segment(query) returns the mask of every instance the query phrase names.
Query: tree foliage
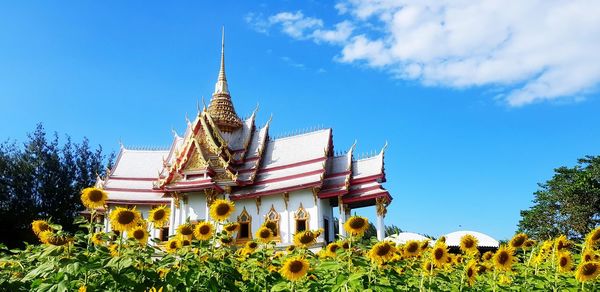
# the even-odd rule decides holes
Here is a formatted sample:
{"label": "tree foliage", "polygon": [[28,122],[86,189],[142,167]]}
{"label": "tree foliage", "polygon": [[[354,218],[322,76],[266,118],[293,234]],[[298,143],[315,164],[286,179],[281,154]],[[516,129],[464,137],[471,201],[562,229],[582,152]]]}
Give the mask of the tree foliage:
{"label": "tree foliage", "polygon": [[112,160],[112,155],[107,158],[103,153],[101,147],[91,148],[86,138],[79,144],[75,143],[67,136],[65,142],[61,144],[56,133],[48,137],[42,125],[38,124],[34,132],[28,135],[28,139],[24,144],[20,145],[15,142],[5,142],[0,145],[0,223],[0,241],[9,246],[19,246],[23,241],[30,242],[37,241],[30,228],[31,221],[40,218],[51,218],[53,222],[61,225],[67,230],[72,230],[76,227],[72,223],[79,211],[83,210],[79,197],[79,193],[82,188],[95,184],[96,175],[103,175],[107,166],[106,161]]}
{"label": "tree foliage", "polygon": [[522,218],[519,223],[519,229],[538,239],[545,239],[557,236],[559,234],[564,234],[575,239],[580,239],[588,232],[600,223],[600,156],[587,156],[578,160],[578,164],[573,167],[561,167],[556,169],[553,177],[545,183],[539,185],[539,190],[535,192],[534,205],[528,210],[521,211]]}

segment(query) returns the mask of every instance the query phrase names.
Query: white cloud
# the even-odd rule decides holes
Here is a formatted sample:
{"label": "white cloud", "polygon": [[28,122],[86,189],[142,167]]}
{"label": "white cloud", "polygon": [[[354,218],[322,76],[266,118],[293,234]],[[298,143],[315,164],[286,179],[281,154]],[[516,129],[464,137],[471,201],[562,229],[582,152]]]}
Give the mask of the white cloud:
{"label": "white cloud", "polygon": [[600,2],[587,0],[530,0],[514,1],[492,0],[483,1],[457,0],[346,0],[335,5],[340,17],[345,19],[327,30],[322,19],[306,16],[300,11],[279,13],[268,18],[266,28],[279,27],[284,33],[294,38],[328,43],[341,46],[340,56],[335,58],[341,62],[360,63],[377,68],[383,68],[398,78],[421,81],[423,84],[456,88],[491,85],[502,90],[501,99],[511,106],[520,106],[546,100],[565,99],[578,100],[598,88],[600,77]]}

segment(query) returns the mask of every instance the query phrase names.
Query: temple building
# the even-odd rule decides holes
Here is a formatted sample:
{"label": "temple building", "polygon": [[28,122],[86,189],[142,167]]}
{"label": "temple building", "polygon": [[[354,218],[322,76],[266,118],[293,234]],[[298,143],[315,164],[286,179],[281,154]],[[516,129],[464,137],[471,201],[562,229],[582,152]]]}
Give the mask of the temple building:
{"label": "temple building", "polygon": [[[332,128],[314,130],[278,138],[271,137],[269,131],[271,119],[263,125],[256,124],[257,108],[246,118],[240,118],[234,107],[225,72],[224,42],[222,42],[220,65],[217,82],[209,105],[199,109],[196,118],[188,123],[183,137],[175,133],[169,148],[165,150],[130,149],[122,145],[114,165],[105,177],[98,179],[97,186],[103,188],[108,194],[108,212],[117,206],[136,207],[146,219],[151,209],[163,205],[170,206],[171,214],[168,226],[150,231],[151,236],[163,240],[174,234],[177,226],[187,221],[194,222],[210,220],[209,207],[216,198],[226,198],[235,202],[235,211],[229,219],[241,223],[235,242],[240,243],[251,239],[262,224],[268,220],[276,222],[275,237],[279,245],[292,245],[294,235],[297,231],[324,229],[317,242],[323,244],[334,240],[336,229],[344,236],[343,225],[354,208],[375,207],[377,211],[377,236],[381,241],[384,237],[384,219],[386,209],[392,198],[382,184],[386,181],[384,167],[385,146],[376,154],[358,159],[354,156],[355,145],[340,154],[335,154]],[[334,227],[334,207],[339,209],[338,227]],[[110,232],[110,225],[105,218],[105,230]]]}

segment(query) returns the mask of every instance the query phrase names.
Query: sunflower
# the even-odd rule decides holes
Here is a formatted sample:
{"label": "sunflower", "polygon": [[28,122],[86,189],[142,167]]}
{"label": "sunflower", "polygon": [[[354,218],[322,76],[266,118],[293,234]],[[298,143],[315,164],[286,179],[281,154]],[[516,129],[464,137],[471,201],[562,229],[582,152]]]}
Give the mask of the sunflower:
{"label": "sunflower", "polygon": [[264,243],[268,243],[272,240],[273,234],[271,230],[271,229],[268,228],[263,226],[264,227],[259,228],[257,232],[256,231],[256,236],[259,241]]}
{"label": "sunflower", "polygon": [[337,251],[340,249],[342,249],[342,246],[338,243],[334,242],[327,245],[325,255],[331,257],[336,257],[337,255]]}
{"label": "sunflower", "polygon": [[586,282],[595,280],[600,274],[600,262],[592,261],[590,262],[585,262],[580,264],[577,269],[575,273],[575,276],[578,281],[582,282]]}
{"label": "sunflower", "polygon": [[472,254],[477,252],[478,251],[477,246],[478,248],[478,239],[472,235],[471,234],[467,234],[463,236],[462,235],[460,242],[460,249],[466,254]]}
{"label": "sunflower", "polygon": [[49,243],[49,239],[54,235],[52,231],[51,230],[47,230],[40,232],[38,235],[39,241],[45,244],[47,244]]}
{"label": "sunflower", "polygon": [[246,249],[250,251],[254,251],[258,246],[258,243],[255,241],[252,240],[247,242],[246,241],[245,248]]}
{"label": "sunflower", "polygon": [[301,247],[307,247],[312,245],[317,242],[316,241],[316,237],[314,232],[307,230],[306,231],[302,231],[295,234],[294,237],[294,245]]}
{"label": "sunflower", "polygon": [[45,220],[35,220],[30,224],[32,225],[32,229],[35,235],[39,235],[41,232],[46,231],[52,231],[52,229],[48,222]]}
{"label": "sunflower", "polygon": [[447,264],[448,254],[448,250],[446,245],[444,242],[440,242],[438,241],[434,247],[431,253],[431,259],[434,264],[438,267],[442,267],[446,262]]}
{"label": "sunflower", "polygon": [[583,253],[582,256],[582,260],[583,262],[596,261],[600,259],[600,255],[599,257],[593,250],[589,250],[589,249]]}
{"label": "sunflower", "polygon": [[114,244],[109,245],[108,249],[111,255],[111,256],[115,257],[119,255],[118,245],[113,243]]}
{"label": "sunflower", "polygon": [[224,236],[220,238],[220,241],[222,245],[229,245],[233,243],[234,241],[233,237],[229,236]]}
{"label": "sunflower", "polygon": [[518,233],[510,240],[509,245],[513,248],[515,249],[522,248],[527,240],[528,240],[528,236],[526,234],[522,233]]}
{"label": "sunflower", "polygon": [[117,207],[110,213],[110,218],[112,229],[118,231],[126,231],[135,228],[138,224],[141,219],[141,215],[135,208],[131,209],[119,207]]}
{"label": "sunflower", "polygon": [[73,241],[73,238],[65,235],[61,235],[51,234],[46,240],[48,244],[50,244],[56,246],[62,246],[69,243]]}
{"label": "sunflower", "polygon": [[363,236],[364,232],[368,229],[369,225],[368,219],[364,217],[358,216],[353,216],[348,219],[348,220],[344,225],[344,229],[352,236]]}
{"label": "sunflower", "polygon": [[510,271],[512,267],[514,260],[514,250],[513,248],[508,246],[502,245],[496,252],[493,258],[493,262],[495,267],[500,270],[506,271]]}
{"label": "sunflower", "polygon": [[173,253],[177,251],[182,246],[180,241],[178,239],[174,238],[172,239],[170,239],[165,246],[167,252],[169,253]]}
{"label": "sunflower", "polygon": [[177,234],[184,237],[185,238],[190,238],[194,233],[194,225],[190,223],[186,223],[179,225],[177,229]]}
{"label": "sunflower", "polygon": [[567,239],[565,235],[562,235],[558,237],[555,242],[555,250],[559,252],[572,247],[572,242],[571,242]]}
{"label": "sunflower", "polygon": [[206,240],[210,239],[213,235],[214,229],[213,225],[209,222],[205,221],[201,221],[196,225],[194,230],[193,233],[197,240]]}
{"label": "sunflower", "polygon": [[572,258],[570,253],[568,252],[562,252],[558,254],[557,260],[558,268],[560,272],[566,273],[570,273],[572,269]]}
{"label": "sunflower", "polygon": [[342,240],[341,246],[342,244],[342,248],[347,249],[351,248],[350,247],[350,245],[349,241],[345,240],[343,242]]}
{"label": "sunflower", "polygon": [[161,205],[161,206],[154,208],[149,212],[149,216],[148,221],[152,223],[153,223],[154,227],[157,228],[161,228],[168,222],[170,214],[170,208],[169,208],[165,205]]}
{"label": "sunflower", "polygon": [[596,245],[600,244],[600,226],[590,232],[586,237],[586,245],[591,248],[595,247]]}
{"label": "sunflower", "polygon": [[190,246],[191,244],[191,240],[186,238],[180,238],[181,243],[182,247],[186,246]]}
{"label": "sunflower", "polygon": [[412,240],[408,240],[410,241],[407,241],[403,248],[403,255],[406,257],[415,257],[419,255],[420,253],[420,244],[418,241]]}
{"label": "sunflower", "polygon": [[528,249],[533,247],[534,245],[535,247],[536,241],[531,239],[527,239],[524,244],[523,247],[523,249]]}
{"label": "sunflower", "polygon": [[474,284],[476,280],[476,278],[478,274],[479,269],[475,261],[470,261],[467,265],[465,271],[465,272],[466,279],[468,286],[472,287]]}
{"label": "sunflower", "polygon": [[480,263],[477,268],[478,274],[482,274],[492,269],[492,268],[489,263]]}
{"label": "sunflower", "polygon": [[106,201],[108,197],[106,192],[98,188],[94,187],[89,187],[81,190],[81,200],[84,206],[89,209],[95,209],[104,206]]}
{"label": "sunflower", "polygon": [[293,245],[289,245],[286,249],[287,252],[293,252],[295,250],[295,246]]}
{"label": "sunflower", "polygon": [[367,255],[372,261],[382,264],[390,260],[394,255],[396,249],[394,243],[386,241],[375,243],[370,250]]}
{"label": "sunflower", "polygon": [[488,261],[492,259],[494,255],[494,253],[490,251],[488,251],[484,253],[481,257],[482,260],[484,261]]}
{"label": "sunflower", "polygon": [[310,267],[309,262],[305,259],[301,257],[292,257],[284,262],[282,268],[278,271],[283,277],[290,281],[296,281],[306,275]]}
{"label": "sunflower", "polygon": [[277,222],[275,221],[268,220],[262,224],[266,227],[272,230],[273,234],[275,234],[277,230]]}
{"label": "sunflower", "polygon": [[420,251],[422,252],[426,251],[429,247],[430,240],[429,239],[425,239],[420,242]]}
{"label": "sunflower", "polygon": [[129,231],[128,230],[128,235],[136,240],[141,244],[143,245],[147,243],[148,237],[149,236],[147,231],[145,227],[141,226],[139,226],[135,228]]}
{"label": "sunflower", "polygon": [[234,203],[228,200],[220,199],[218,199],[214,201],[210,207],[210,215],[214,220],[219,221],[223,221],[229,218],[229,217],[234,210],[235,210]]}
{"label": "sunflower", "polygon": [[231,223],[227,224],[224,226],[224,230],[229,234],[231,234],[239,230],[240,226],[240,224],[236,222]]}
{"label": "sunflower", "polygon": [[422,263],[421,267],[425,275],[432,275],[434,272],[434,264],[429,260],[427,260]]}
{"label": "sunflower", "polygon": [[94,245],[103,245],[104,243],[104,239],[102,238],[106,235],[105,234],[104,232],[97,232],[92,235],[91,240]]}

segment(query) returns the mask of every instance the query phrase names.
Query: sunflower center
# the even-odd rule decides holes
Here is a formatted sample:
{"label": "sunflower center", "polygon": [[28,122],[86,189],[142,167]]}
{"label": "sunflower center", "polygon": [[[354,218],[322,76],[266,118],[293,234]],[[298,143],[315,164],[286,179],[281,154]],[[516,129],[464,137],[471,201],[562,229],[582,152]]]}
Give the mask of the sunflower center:
{"label": "sunflower center", "polygon": [[330,252],[335,253],[339,248],[339,246],[337,245],[331,245],[329,248]]}
{"label": "sunflower center", "polygon": [[597,241],[600,240],[600,231],[596,231],[598,232],[593,233],[591,237],[592,242],[593,241]]}
{"label": "sunflower center", "polygon": [[444,255],[444,252],[442,248],[437,248],[436,250],[435,248],[434,255],[435,259],[438,260],[442,259]]}
{"label": "sunflower center", "polygon": [[502,265],[503,265],[508,261],[509,257],[508,253],[503,251],[503,252],[500,253],[498,257],[498,262]]}
{"label": "sunflower center", "polygon": [[90,201],[94,202],[98,202],[102,201],[103,195],[102,191],[98,190],[92,190],[91,192],[90,190],[88,197]]}
{"label": "sunflower center", "polygon": [[303,268],[303,263],[299,260],[295,260],[291,262],[289,266],[289,271],[292,273],[299,273]]}
{"label": "sunflower center", "polygon": [[473,268],[470,267],[467,271],[467,276],[470,278],[473,276],[474,272]]}
{"label": "sunflower center", "polygon": [[144,238],[145,232],[143,230],[139,229],[138,229],[133,232],[133,234],[134,238],[138,240],[140,240]]}
{"label": "sunflower center", "polygon": [[203,235],[206,235],[210,233],[210,227],[206,225],[202,225],[199,229],[199,233]]}
{"label": "sunflower center", "polygon": [[596,272],[599,267],[596,263],[595,263],[589,262],[591,263],[587,263],[583,266],[582,273],[582,274],[586,276],[590,276],[596,273]]}
{"label": "sunflower center", "polygon": [[253,249],[257,247],[257,243],[255,242],[250,242],[248,246]]}
{"label": "sunflower center", "polygon": [[391,250],[391,246],[387,243],[382,245],[376,250],[376,254],[379,256],[383,256],[387,255],[390,251]]}
{"label": "sunflower center", "polygon": [[313,237],[312,233],[306,232],[301,236],[299,241],[303,244],[307,244],[311,243],[314,239],[314,235]]}
{"label": "sunflower center", "polygon": [[466,238],[464,242],[465,247],[468,248],[472,248],[474,245],[474,241],[470,238]]}
{"label": "sunflower center", "polygon": [[228,225],[224,228],[228,231],[231,232],[237,229],[237,226],[234,224],[230,224],[232,225]]}
{"label": "sunflower center", "polygon": [[124,210],[120,212],[118,217],[118,221],[120,224],[125,225],[131,224],[134,220],[135,219],[135,215],[133,211],[129,210]]}
{"label": "sunflower center", "polygon": [[565,267],[568,263],[568,259],[565,257],[561,257],[560,260],[560,265],[561,267]]}
{"label": "sunflower center", "polygon": [[230,210],[231,209],[229,205],[225,203],[220,203],[216,208],[216,214],[220,216],[224,216],[227,215]]}
{"label": "sunflower center", "polygon": [[406,251],[410,253],[414,253],[418,251],[419,245],[416,243],[413,242],[411,243],[406,247]]}
{"label": "sunflower center", "polygon": [[221,242],[225,244],[228,244],[232,242],[232,238],[230,237],[225,237],[221,239]]}
{"label": "sunflower center", "polygon": [[354,218],[350,221],[349,225],[353,228],[351,229],[358,229],[362,228],[365,224],[365,220],[362,218]]}
{"label": "sunflower center", "polygon": [[184,226],[181,230],[181,234],[184,235],[191,235],[193,233],[193,229],[190,227],[186,225],[187,226]]}
{"label": "sunflower center", "polygon": [[153,214],[153,219],[157,221],[162,220],[165,216],[165,211],[162,209],[157,209]]}
{"label": "sunflower center", "polygon": [[191,244],[191,242],[189,240],[185,239],[182,241],[182,244],[183,246],[187,246]]}
{"label": "sunflower center", "polygon": [[177,242],[173,241],[169,243],[171,244],[169,245],[171,249],[173,249],[177,248]]}
{"label": "sunflower center", "polygon": [[520,247],[525,241],[525,237],[521,236],[517,237],[516,237],[513,243],[513,246],[518,247]]}
{"label": "sunflower center", "polygon": [[260,236],[262,238],[269,238],[271,234],[270,230],[268,229],[263,229],[262,231],[261,229]]}

